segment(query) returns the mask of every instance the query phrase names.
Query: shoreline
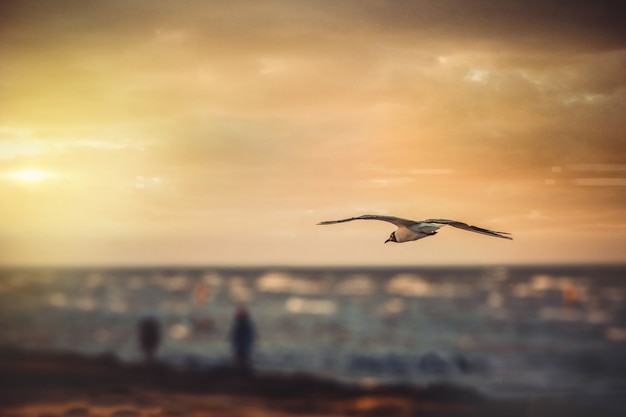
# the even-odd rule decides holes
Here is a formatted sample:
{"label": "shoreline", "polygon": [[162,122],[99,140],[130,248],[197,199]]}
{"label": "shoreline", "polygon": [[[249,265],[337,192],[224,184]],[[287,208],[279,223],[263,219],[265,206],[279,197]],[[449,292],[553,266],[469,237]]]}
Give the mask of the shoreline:
{"label": "shoreline", "polygon": [[358,386],[306,374],[254,373],[244,374],[229,367],[222,367],[200,372],[183,372],[158,363],[151,366],[123,363],[112,355],[89,356],[73,353],[28,351],[4,348],[0,350],[0,415],[13,417],[32,416],[94,417],[99,416],[127,417],[192,416],[265,416],[278,417],[301,416],[522,416],[532,417],[561,415],[582,416],[598,413],[604,416],[622,415],[616,410],[606,407],[579,406],[570,403],[536,399],[532,401],[492,399],[480,394],[471,388],[449,385],[434,385],[419,387],[398,385]]}

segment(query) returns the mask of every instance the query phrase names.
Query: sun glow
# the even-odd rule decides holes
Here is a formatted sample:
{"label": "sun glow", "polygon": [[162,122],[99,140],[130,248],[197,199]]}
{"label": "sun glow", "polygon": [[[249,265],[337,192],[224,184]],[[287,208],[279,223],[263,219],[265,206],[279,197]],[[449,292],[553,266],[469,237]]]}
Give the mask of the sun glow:
{"label": "sun glow", "polygon": [[34,168],[26,168],[21,170],[12,172],[5,175],[7,178],[18,181],[32,183],[41,181],[49,179],[54,176],[52,173],[40,169]]}

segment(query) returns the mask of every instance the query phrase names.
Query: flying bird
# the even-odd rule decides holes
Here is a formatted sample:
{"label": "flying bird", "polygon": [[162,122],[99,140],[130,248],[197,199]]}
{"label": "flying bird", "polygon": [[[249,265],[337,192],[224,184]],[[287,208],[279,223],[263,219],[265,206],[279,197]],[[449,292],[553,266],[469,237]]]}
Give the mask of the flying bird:
{"label": "flying bird", "polygon": [[395,242],[399,243],[417,240],[426,237],[431,236],[436,234],[438,229],[447,225],[461,229],[500,238],[512,240],[510,233],[494,231],[470,225],[459,221],[444,219],[430,219],[417,221],[390,216],[375,215],[367,214],[356,217],[352,217],[338,220],[324,221],[317,224],[324,225],[340,223],[356,220],[378,220],[390,222],[398,227],[384,243],[391,242]]}

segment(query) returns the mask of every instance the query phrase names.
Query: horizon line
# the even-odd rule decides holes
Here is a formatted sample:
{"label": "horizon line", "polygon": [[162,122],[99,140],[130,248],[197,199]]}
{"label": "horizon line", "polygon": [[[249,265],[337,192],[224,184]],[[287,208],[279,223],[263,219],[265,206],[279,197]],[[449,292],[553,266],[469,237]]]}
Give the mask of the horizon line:
{"label": "horizon line", "polygon": [[206,264],[191,263],[187,264],[152,264],[148,263],[142,264],[115,264],[111,263],[97,264],[0,264],[0,270],[21,269],[391,269],[414,268],[510,268],[537,267],[626,267],[626,261],[585,261],[581,262],[552,262],[520,263],[485,263],[447,264],[443,263],[419,264],[338,264],[331,263],[327,264]]}

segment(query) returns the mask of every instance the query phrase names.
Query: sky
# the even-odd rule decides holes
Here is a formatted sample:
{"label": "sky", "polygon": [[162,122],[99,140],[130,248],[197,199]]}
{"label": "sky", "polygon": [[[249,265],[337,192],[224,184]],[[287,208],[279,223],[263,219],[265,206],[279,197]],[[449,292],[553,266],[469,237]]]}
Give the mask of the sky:
{"label": "sky", "polygon": [[[584,262],[626,262],[626,5],[621,1],[474,0],[248,1],[28,1],[0,5],[0,265],[469,265]],[[513,242],[446,227],[436,236],[410,243],[382,245],[395,226],[369,220],[320,227],[315,223],[363,214],[386,214],[413,219],[448,218],[512,234]]]}

